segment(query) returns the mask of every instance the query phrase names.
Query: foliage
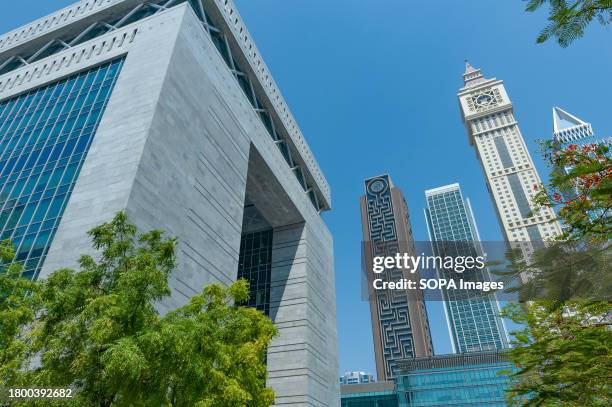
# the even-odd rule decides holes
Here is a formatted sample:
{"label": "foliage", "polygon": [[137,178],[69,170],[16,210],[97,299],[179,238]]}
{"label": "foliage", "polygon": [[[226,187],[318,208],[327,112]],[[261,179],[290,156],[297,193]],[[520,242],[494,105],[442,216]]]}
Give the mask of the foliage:
{"label": "foliage", "polygon": [[[100,257],[81,256],[79,271],[68,269],[58,270],[39,284],[41,306],[37,320],[31,332],[33,348],[40,360],[22,371],[13,382],[27,383],[29,387],[73,387],[77,396],[68,402],[62,401],[57,405],[92,406],[269,406],[274,400],[273,392],[265,387],[266,369],[264,362],[268,344],[276,332],[270,319],[254,309],[235,305],[248,298],[248,285],[243,279],[228,287],[212,284],[191,299],[187,305],[161,316],[159,312],[160,301],[170,295],[168,279],[175,266],[175,241],[154,230],[139,236],[134,226],[128,223],[125,214],[120,213],[111,221],[88,232]],[[31,405],[55,405],[51,402],[31,401]]]}
{"label": "foliage", "polygon": [[21,332],[34,321],[37,307],[37,285],[26,278],[19,277],[23,267],[16,263],[11,263],[14,256],[11,241],[2,241],[0,245],[0,387],[13,381],[17,376],[19,370],[29,356],[29,349],[28,336]]}
{"label": "foliage", "polygon": [[545,4],[549,2],[549,11],[548,24],[540,33],[537,38],[537,43],[542,43],[554,36],[561,47],[567,47],[576,39],[582,37],[587,26],[595,19],[602,25],[608,25],[612,20],[612,0],[529,0],[525,10],[532,12],[536,11]]}
{"label": "foliage", "polygon": [[531,301],[546,301],[552,304],[562,304],[567,301],[577,300],[592,301],[612,301],[612,270],[610,266],[612,254],[607,245],[590,241],[570,241],[556,241],[535,251],[528,264],[523,258],[519,249],[507,253],[507,262],[502,264],[495,264],[492,273],[502,278],[507,293],[518,293],[518,302],[523,303]]}
{"label": "foliage", "polygon": [[612,385],[610,379],[612,368],[612,330],[608,329],[609,325],[609,302],[565,302],[562,307],[558,302],[538,301],[519,305],[512,304],[504,309],[503,315],[524,326],[522,330],[514,333],[513,348],[509,351],[511,360],[517,365],[518,371],[513,375],[517,382],[509,391],[508,396],[515,403],[532,406],[609,406],[612,402]]}
{"label": "foliage", "polygon": [[553,142],[544,143],[544,154],[552,169],[548,186],[533,186],[538,192],[535,198],[535,203],[542,206],[555,207],[558,211],[559,216],[565,227],[564,233],[560,236],[558,240],[579,240],[588,239],[603,242],[609,241],[612,237],[612,163],[608,146],[604,144],[592,144],[583,146],[571,145],[565,148],[559,148]]}
{"label": "foliage", "polygon": [[536,205],[555,207],[564,226],[564,233],[555,241],[535,251],[528,264],[515,253],[509,253],[510,267],[504,274],[508,279],[522,277],[523,282],[509,289],[520,293],[521,304],[510,304],[502,314],[524,327],[514,334],[514,346],[510,351],[510,358],[520,369],[512,375],[516,382],[507,395],[512,402],[532,406],[606,406],[612,404],[612,390],[610,376],[612,369],[612,318],[610,296],[610,256],[612,188],[612,169],[607,145],[592,144],[585,146],[571,145],[563,149],[552,143],[545,143],[545,155],[552,168],[549,184],[533,186],[538,192],[535,198]]}

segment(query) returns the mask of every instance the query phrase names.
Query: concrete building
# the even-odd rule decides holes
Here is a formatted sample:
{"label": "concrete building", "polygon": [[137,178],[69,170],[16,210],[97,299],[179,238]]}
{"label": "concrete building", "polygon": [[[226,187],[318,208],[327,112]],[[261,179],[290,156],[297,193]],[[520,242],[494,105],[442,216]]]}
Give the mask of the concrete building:
{"label": "concrete building", "polygon": [[532,199],[537,192],[534,187],[542,183],[526,145],[513,112],[513,106],[502,81],[494,78],[488,79],[483,76],[480,69],[476,69],[466,62],[466,69],[463,76],[464,84],[458,94],[463,122],[466,128],[470,145],[474,147],[486,178],[486,184],[496,208],[499,222],[505,238],[514,247],[520,248],[526,258],[530,257],[533,250],[532,242],[540,242],[548,240],[561,233],[561,229],[555,217],[554,211],[549,208],[534,210]]}
{"label": "concrete building", "polygon": [[375,382],[374,376],[372,374],[361,371],[355,371],[351,372],[345,372],[345,374],[339,378],[339,383],[342,385],[359,384],[370,383]]}
{"label": "concrete building", "polygon": [[[507,347],[507,335],[500,316],[500,306],[494,294],[488,295],[472,290],[451,289],[442,291],[445,307],[445,313],[454,351],[459,353],[500,349]],[[469,256],[473,258],[485,255],[469,200],[463,198],[459,184],[456,183],[425,191],[427,206],[425,214],[433,254],[440,257],[451,256]],[[458,280],[489,282],[492,280],[488,269],[471,268],[459,274],[453,270],[438,268],[439,278]]]}
{"label": "concrete building", "polygon": [[75,266],[78,256],[92,251],[86,231],[124,210],[140,230],[161,229],[178,238],[178,268],[171,278],[172,297],[159,305],[162,312],[178,307],[210,283],[230,284],[239,276],[251,280],[252,304],[270,316],[280,331],[267,352],[268,384],[275,390],[277,405],[338,406],[339,394],[332,237],[319,213],[331,208],[330,188],[297,124],[231,0],[83,0],[0,37],[0,237],[12,239],[30,278],[43,278],[58,268]]}
{"label": "concrete building", "polygon": [[397,362],[406,358],[433,355],[433,348],[423,295],[420,290],[373,290],[372,283],[375,278],[381,278],[386,281],[399,281],[404,278],[419,281],[419,273],[410,274],[406,269],[390,269],[381,274],[375,274],[371,267],[374,256],[394,256],[398,253],[414,256],[415,250],[408,208],[402,192],[394,186],[388,174],[365,180],[365,195],[360,198],[363,238],[363,257],[368,284],[368,297],[370,305],[377,373],[378,380],[392,380],[397,372]]}

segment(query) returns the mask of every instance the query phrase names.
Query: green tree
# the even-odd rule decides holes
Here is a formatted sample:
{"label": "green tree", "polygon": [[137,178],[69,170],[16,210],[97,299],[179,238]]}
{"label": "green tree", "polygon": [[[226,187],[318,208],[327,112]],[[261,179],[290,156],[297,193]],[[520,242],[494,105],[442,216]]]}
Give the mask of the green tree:
{"label": "green tree", "polygon": [[2,241],[0,245],[0,386],[15,382],[20,370],[30,354],[31,345],[25,328],[33,323],[38,305],[37,285],[29,280],[21,277],[22,267],[16,263],[12,263],[14,256],[12,245],[10,241]]}
{"label": "green tree", "polygon": [[548,24],[540,33],[537,38],[537,43],[542,43],[554,36],[560,46],[565,47],[571,44],[574,40],[583,36],[586,28],[593,20],[597,20],[601,25],[608,25],[612,20],[612,0],[528,0],[526,11],[534,12],[547,3],[549,4],[549,11]]}
{"label": "green tree", "polygon": [[544,301],[540,300],[521,304],[514,303],[504,309],[504,315],[523,326],[522,330],[514,333],[513,347],[510,351],[510,359],[516,364],[518,371],[512,375],[516,382],[508,391],[508,397],[513,405],[538,406],[608,406],[612,404],[612,389],[610,373],[612,369],[612,359],[611,355],[612,335],[607,318],[609,303],[604,302],[566,301],[561,305],[555,301]]}
{"label": "green tree", "polygon": [[202,293],[191,298],[188,304],[162,316],[157,308],[160,301],[170,295],[168,279],[175,266],[175,241],[154,230],[140,235],[122,212],[111,221],[93,229],[89,233],[99,257],[81,256],[79,270],[61,269],[39,283],[41,305],[36,322],[31,330],[34,351],[40,360],[24,369],[15,380],[33,387],[73,387],[76,397],[68,402],[31,401],[32,405],[123,406],[268,406],[274,402],[274,394],[265,384],[266,375],[265,358],[267,346],[276,332],[271,320],[257,310],[237,305],[248,298],[247,281],[240,280],[229,287],[214,284],[205,288]]}
{"label": "green tree", "polygon": [[521,275],[529,277],[526,282],[512,286],[509,291],[519,291],[522,303],[509,305],[502,314],[524,327],[514,334],[514,346],[510,351],[510,358],[519,368],[512,376],[516,381],[507,396],[514,403],[532,406],[607,406],[612,404],[611,372],[612,368],[612,326],[610,294],[610,238],[611,226],[610,207],[612,203],[611,184],[612,172],[607,145],[570,146],[563,148],[547,142],[544,150],[552,171],[548,185],[537,185],[536,204],[556,208],[560,219],[564,225],[564,233],[554,242],[536,251],[529,263],[510,253],[511,267],[504,273],[507,278],[518,280]]}

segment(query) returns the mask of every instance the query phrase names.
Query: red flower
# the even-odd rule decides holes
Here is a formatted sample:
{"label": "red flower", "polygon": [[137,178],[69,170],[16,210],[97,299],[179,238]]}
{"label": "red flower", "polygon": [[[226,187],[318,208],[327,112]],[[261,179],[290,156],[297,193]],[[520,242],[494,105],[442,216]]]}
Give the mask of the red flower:
{"label": "red flower", "polygon": [[553,195],[553,199],[557,202],[560,202],[562,200],[562,196],[558,193],[554,193]]}
{"label": "red flower", "polygon": [[533,186],[533,190],[536,191],[538,190],[538,184],[534,184]]}
{"label": "red flower", "polygon": [[569,145],[567,149],[569,151],[575,151],[577,147],[577,145],[573,144],[571,145]]}

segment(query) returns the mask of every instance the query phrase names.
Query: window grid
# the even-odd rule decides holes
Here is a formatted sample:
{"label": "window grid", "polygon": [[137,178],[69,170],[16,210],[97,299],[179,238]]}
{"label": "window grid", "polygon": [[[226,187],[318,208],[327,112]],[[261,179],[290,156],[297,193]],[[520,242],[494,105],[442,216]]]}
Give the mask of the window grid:
{"label": "window grid", "polygon": [[35,279],[44,260],[106,105],[122,64],[121,60],[115,60],[0,102],[0,193],[0,239],[11,239],[15,248],[16,260],[24,264],[24,276]]}
{"label": "window grid", "polygon": [[249,300],[244,304],[255,308],[269,315],[270,311],[270,296],[272,249],[272,239],[273,233],[271,228],[260,232],[242,234],[239,256],[238,278],[245,278],[249,283]]}
{"label": "window grid", "polygon": [[[500,328],[494,300],[468,290],[442,290],[449,318],[454,343],[458,352],[468,352],[501,349],[505,346]],[[475,234],[470,223],[471,216],[463,199],[459,188],[427,195],[427,207],[426,211],[428,224],[430,231],[434,253],[439,256],[477,256]],[[467,281],[491,281],[485,270],[471,269],[459,275],[453,270],[439,269],[442,278],[451,279],[461,278]]]}

